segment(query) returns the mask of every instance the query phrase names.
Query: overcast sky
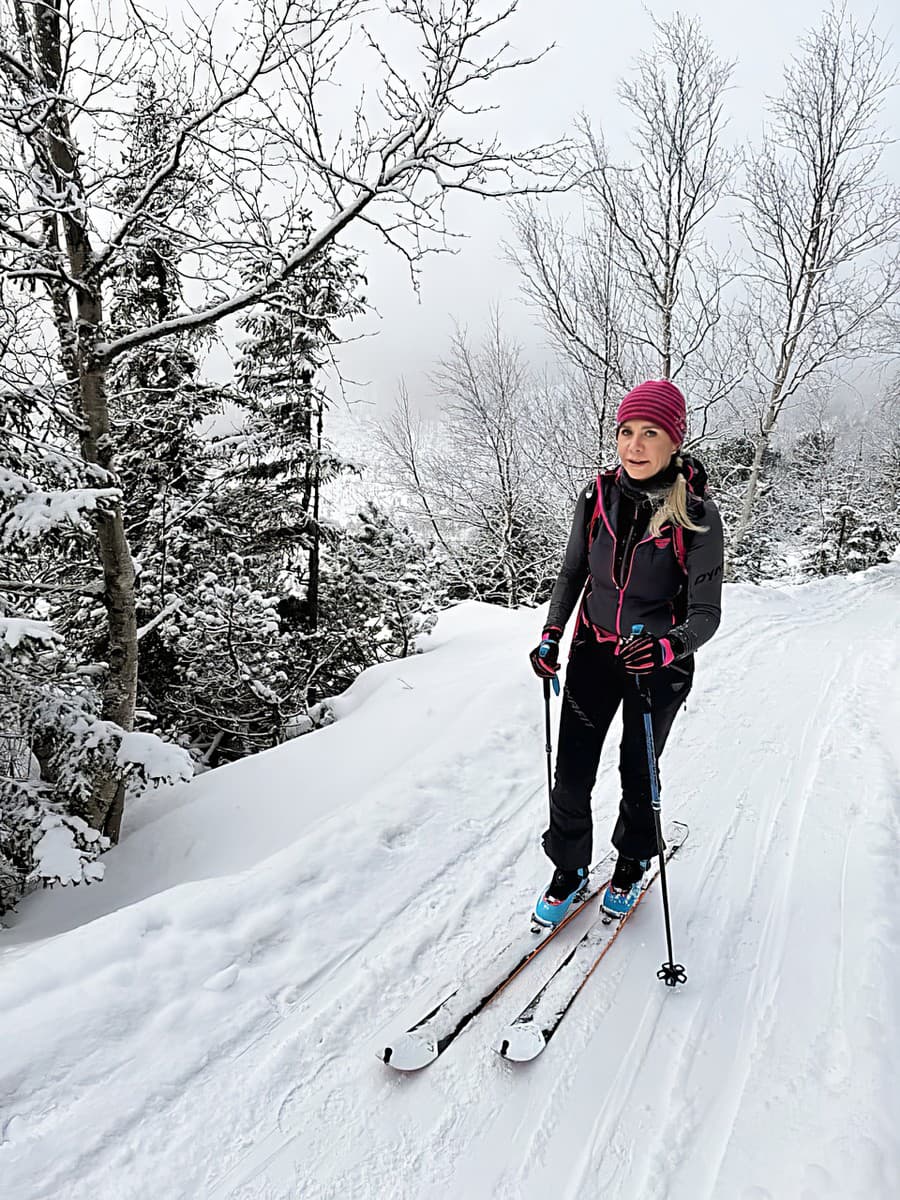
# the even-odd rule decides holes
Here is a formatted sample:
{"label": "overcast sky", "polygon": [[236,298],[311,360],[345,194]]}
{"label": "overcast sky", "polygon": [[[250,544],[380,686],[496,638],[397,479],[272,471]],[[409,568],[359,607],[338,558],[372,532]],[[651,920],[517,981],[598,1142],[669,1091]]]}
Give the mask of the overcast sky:
{"label": "overcast sky", "polygon": [[[700,0],[690,5],[622,0],[614,6],[597,0],[521,0],[520,11],[508,29],[517,51],[531,54],[553,41],[556,46],[541,63],[509,74],[498,81],[492,97],[500,105],[495,124],[509,145],[535,144],[570,133],[574,117],[583,110],[602,128],[614,152],[625,149],[628,117],[616,95],[616,83],[653,39],[650,11],[663,19],[676,11],[698,17],[719,55],[736,63],[727,107],[730,119],[728,132],[736,142],[760,135],[766,95],[780,91],[782,69],[805,30],[816,24],[827,6],[818,0],[757,0],[752,4],[722,4],[720,0]],[[366,385],[351,392],[365,410],[382,412],[391,407],[402,377],[424,409],[430,408],[427,373],[446,350],[455,320],[466,325],[475,336],[483,326],[491,305],[501,305],[506,328],[524,343],[536,364],[548,359],[542,332],[520,299],[516,269],[504,261],[501,245],[511,235],[504,202],[462,197],[450,207],[452,224],[469,235],[456,255],[434,257],[422,270],[420,298],[413,295],[405,263],[396,255],[367,241],[364,269],[369,278],[367,296],[381,316],[369,325],[378,334],[344,352],[345,371]],[[897,46],[890,19],[871,4],[849,0],[848,9],[862,22],[874,17],[878,30]],[[897,127],[900,105],[896,101],[885,122]],[[900,157],[894,148],[889,156],[895,176]]]}

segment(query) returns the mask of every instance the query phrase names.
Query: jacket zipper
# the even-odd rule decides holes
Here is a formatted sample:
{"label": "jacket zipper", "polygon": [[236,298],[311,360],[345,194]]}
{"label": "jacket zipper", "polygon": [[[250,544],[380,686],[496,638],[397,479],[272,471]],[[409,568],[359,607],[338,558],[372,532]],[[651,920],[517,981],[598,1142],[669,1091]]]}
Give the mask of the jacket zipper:
{"label": "jacket zipper", "polygon": [[630,580],[635,552],[638,547],[648,541],[652,540],[652,534],[643,538],[636,544],[631,552],[631,561],[628,562],[628,553],[634,532],[634,524],[630,527],[622,558],[622,568],[628,563],[628,572],[623,584],[618,581],[615,574],[615,563],[617,543],[617,537],[607,516],[598,477],[598,499],[601,515],[612,540],[612,557],[610,565],[611,579],[618,592],[618,599],[616,615],[616,634],[621,638],[621,615],[624,601],[625,591]]}
{"label": "jacket zipper", "polygon": [[[622,580],[630,576],[630,568],[629,553],[633,554],[632,544],[634,536],[635,527],[633,523],[630,527],[626,538],[620,567],[619,578],[617,585],[620,589],[624,587]],[[614,543],[613,552],[614,557],[613,560],[615,563],[615,553],[616,547]]]}

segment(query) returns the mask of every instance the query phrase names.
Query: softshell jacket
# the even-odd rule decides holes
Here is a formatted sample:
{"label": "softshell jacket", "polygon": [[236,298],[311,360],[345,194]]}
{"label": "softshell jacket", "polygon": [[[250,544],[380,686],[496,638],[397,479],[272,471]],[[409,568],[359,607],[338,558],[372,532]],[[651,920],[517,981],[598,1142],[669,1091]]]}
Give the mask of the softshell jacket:
{"label": "softshell jacket", "polygon": [[620,494],[620,469],[602,473],[582,490],[577,503],[563,565],[551,595],[547,625],[563,629],[581,595],[576,632],[585,623],[600,640],[611,640],[631,634],[632,625],[639,624],[657,637],[670,636],[676,659],[688,656],[711,637],[719,626],[724,552],[721,520],[713,501],[688,493],[688,511],[695,524],[707,527],[705,532],[677,529],[667,522],[655,537],[647,533],[633,544],[628,532],[618,578],[615,571]]}

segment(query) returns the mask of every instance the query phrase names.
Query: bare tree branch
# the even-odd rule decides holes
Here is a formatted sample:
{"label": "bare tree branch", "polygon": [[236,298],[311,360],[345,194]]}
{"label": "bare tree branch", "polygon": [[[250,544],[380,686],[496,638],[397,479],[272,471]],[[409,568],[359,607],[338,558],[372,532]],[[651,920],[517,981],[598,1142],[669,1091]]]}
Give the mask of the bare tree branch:
{"label": "bare tree branch", "polygon": [[879,158],[887,139],[874,127],[885,98],[896,83],[896,74],[887,66],[885,45],[870,26],[861,29],[842,9],[832,9],[804,41],[801,54],[786,71],[784,92],[773,104],[774,130],[755,157],[748,160],[742,224],[752,258],[747,277],[753,285],[756,341],[753,371],[764,392],[759,410],[754,456],[731,546],[733,556],[749,530],[759,489],[763,459],[785,405],[831,363],[873,354],[877,343],[875,328],[878,317],[900,293],[900,263],[887,252],[900,238],[900,191],[879,178]]}

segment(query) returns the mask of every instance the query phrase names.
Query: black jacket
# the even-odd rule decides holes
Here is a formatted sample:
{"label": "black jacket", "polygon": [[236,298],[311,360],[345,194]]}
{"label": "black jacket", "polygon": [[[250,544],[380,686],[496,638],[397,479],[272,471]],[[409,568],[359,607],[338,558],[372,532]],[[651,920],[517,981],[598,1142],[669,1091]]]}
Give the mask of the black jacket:
{"label": "black jacket", "polygon": [[[655,539],[644,532],[653,501],[647,500],[648,510],[624,531],[619,528],[619,508],[623,498],[619,470],[602,473],[579,495],[563,565],[551,595],[547,625],[563,629],[585,588],[578,622],[587,621],[601,638],[628,636],[636,623],[658,637],[669,636],[677,659],[688,656],[713,636],[720,622],[724,551],[722,525],[717,509],[712,500],[689,493],[688,511],[695,524],[708,527],[706,532],[676,531],[667,523]],[[623,556],[619,542],[623,534],[629,540]]]}

